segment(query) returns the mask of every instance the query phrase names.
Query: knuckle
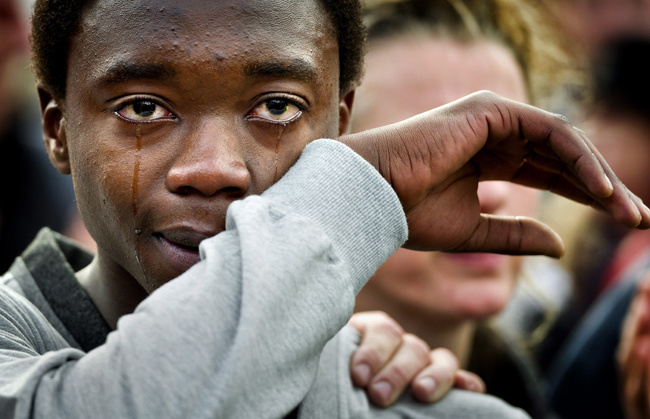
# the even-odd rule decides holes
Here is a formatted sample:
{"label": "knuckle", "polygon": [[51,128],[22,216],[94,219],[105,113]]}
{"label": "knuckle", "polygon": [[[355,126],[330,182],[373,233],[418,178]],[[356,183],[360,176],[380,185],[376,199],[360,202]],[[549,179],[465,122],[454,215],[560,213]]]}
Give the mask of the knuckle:
{"label": "knuckle", "polygon": [[365,360],[369,364],[374,371],[383,363],[383,357],[381,352],[376,348],[365,348],[362,353],[359,354],[361,359]]}
{"label": "knuckle", "polygon": [[434,363],[439,364],[443,363],[448,364],[452,366],[456,369],[460,369],[460,364],[458,359],[454,353],[450,350],[446,348],[435,348],[431,353],[432,358]]}
{"label": "knuckle", "polygon": [[491,101],[500,96],[498,95],[492,91],[488,90],[481,90],[476,93],[477,97],[478,97],[487,101]]}
{"label": "knuckle", "polygon": [[401,340],[403,336],[404,331],[400,325],[395,321],[391,318],[386,315],[385,320],[377,325],[377,332],[384,334],[388,337],[394,340]]}
{"label": "knuckle", "polygon": [[553,115],[554,117],[562,122],[567,125],[572,125],[570,121],[565,115],[557,113],[554,113]]}
{"label": "knuckle", "polygon": [[394,365],[388,370],[385,378],[395,385],[395,386],[399,386],[409,382],[413,377],[413,373],[402,365]]}
{"label": "knuckle", "polygon": [[418,337],[412,334],[408,333],[403,336],[404,342],[421,362],[426,362],[427,364],[431,361],[430,354],[430,350],[429,346],[425,341]]}

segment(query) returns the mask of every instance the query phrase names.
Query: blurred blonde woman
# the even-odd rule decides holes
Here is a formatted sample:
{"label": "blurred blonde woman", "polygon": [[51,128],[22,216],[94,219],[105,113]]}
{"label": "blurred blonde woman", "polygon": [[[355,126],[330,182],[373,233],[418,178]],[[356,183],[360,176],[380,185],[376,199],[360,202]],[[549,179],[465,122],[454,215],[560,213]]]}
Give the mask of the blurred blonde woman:
{"label": "blurred blonde woman", "polygon": [[[521,0],[408,0],[398,1],[368,2],[366,16],[369,44],[364,81],[357,91],[352,122],[353,130],[360,131],[399,121],[454,100],[478,90],[490,90],[514,100],[544,106],[543,99],[551,97],[564,65],[564,56],[553,35],[553,28],[546,26],[543,11]],[[479,374],[486,382],[488,392],[526,410],[534,417],[545,417],[546,411],[533,371],[523,356],[496,333],[481,324],[501,311],[510,300],[521,270],[522,258],[491,254],[454,254],[435,252],[420,252],[401,249],[379,269],[358,297],[356,310],[383,310],[396,319],[406,330],[423,338],[433,347],[446,347],[456,354],[463,367]],[[517,185],[491,181],[480,183],[478,191],[482,212],[497,215],[533,216],[538,206],[540,192]]]}

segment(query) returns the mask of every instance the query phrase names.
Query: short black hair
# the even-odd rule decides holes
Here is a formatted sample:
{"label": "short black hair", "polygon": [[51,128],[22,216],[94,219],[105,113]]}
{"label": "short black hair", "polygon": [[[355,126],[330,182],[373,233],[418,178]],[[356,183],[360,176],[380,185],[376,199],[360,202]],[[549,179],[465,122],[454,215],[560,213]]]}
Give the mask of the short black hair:
{"label": "short black hair", "polygon": [[[68,54],[71,39],[79,32],[81,17],[85,8],[92,0],[37,0],[34,7],[31,39],[33,55],[32,67],[38,81],[56,98],[61,99],[65,98]],[[320,0],[332,22],[337,36],[339,52],[340,69],[339,90],[341,94],[347,93],[359,83],[362,72],[365,49],[365,29],[363,23],[363,10],[360,0]]]}

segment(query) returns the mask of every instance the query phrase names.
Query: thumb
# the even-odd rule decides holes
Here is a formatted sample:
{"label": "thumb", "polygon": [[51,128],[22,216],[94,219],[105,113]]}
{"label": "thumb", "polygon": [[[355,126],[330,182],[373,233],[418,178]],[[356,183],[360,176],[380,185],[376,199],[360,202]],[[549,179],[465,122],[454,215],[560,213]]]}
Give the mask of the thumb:
{"label": "thumb", "polygon": [[526,217],[501,216],[481,214],[479,222],[471,237],[455,251],[470,252],[485,252],[518,255],[534,255],[539,254],[558,258],[564,254],[564,244],[558,234],[545,224],[537,220]]}

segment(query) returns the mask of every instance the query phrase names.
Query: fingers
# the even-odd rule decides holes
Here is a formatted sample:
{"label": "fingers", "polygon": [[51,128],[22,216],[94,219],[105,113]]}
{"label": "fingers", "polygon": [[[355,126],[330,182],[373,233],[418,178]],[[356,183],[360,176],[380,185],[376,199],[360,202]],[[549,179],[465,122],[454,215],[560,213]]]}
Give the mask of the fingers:
{"label": "fingers", "polygon": [[374,404],[381,407],[389,406],[397,400],[409,385],[416,400],[427,403],[438,401],[446,395],[452,387],[478,392],[485,392],[485,384],[477,375],[460,369],[457,357],[449,349],[439,348],[431,351],[426,342],[412,334],[404,333],[398,323],[385,313],[379,311],[356,313],[348,323],[361,333],[362,340],[358,349],[353,355],[351,361],[352,381],[358,386],[366,389],[369,400]]}
{"label": "fingers", "polygon": [[354,314],[348,323],[357,330],[362,337],[359,347],[351,359],[351,366],[352,380],[355,385],[361,387],[367,387],[371,379],[383,366],[387,364],[397,350],[401,346],[404,332],[401,326],[387,314],[379,311],[363,312]]}
{"label": "fingers", "polygon": [[404,391],[418,373],[418,372],[431,363],[431,359],[428,346],[424,341],[412,334],[404,334],[403,341],[397,351],[387,364],[383,366],[371,380],[367,389],[368,397],[371,402],[376,405],[382,407],[388,406],[394,403]]}
{"label": "fingers", "polygon": [[[650,210],[633,194],[619,180],[595,146],[589,141],[584,132],[574,127],[568,122],[557,126],[548,136],[548,143],[544,144],[539,152],[542,155],[548,155],[547,144],[557,154],[559,159],[572,173],[572,183],[578,180],[585,185],[588,192],[592,194],[593,199],[599,203],[596,207],[601,207],[611,214],[616,220],[630,227],[637,227],[646,228],[650,227]],[[575,141],[568,142],[563,138],[569,138]]]}
{"label": "fingers", "polygon": [[[539,189],[544,189],[585,205],[589,205],[598,210],[610,213],[616,220],[630,227],[648,228],[648,217],[642,215],[645,210],[645,206],[640,199],[625,187],[617,187],[609,198],[599,198],[590,193],[577,177],[564,166],[560,161],[535,154],[531,154],[512,179],[513,182],[518,183]],[[616,178],[615,182],[620,183]]]}
{"label": "fingers", "polygon": [[595,146],[588,140],[584,132],[579,131],[581,135],[590,147],[594,156],[600,161],[608,178],[611,182],[613,186],[613,191],[611,195],[600,200],[604,208],[608,212],[618,221],[630,227],[648,228],[650,225],[650,219],[647,218],[650,212],[640,199],[633,194],[618,178],[611,169]]}
{"label": "fingers", "polygon": [[458,370],[455,376],[454,388],[458,388],[479,393],[486,393],[486,385],[484,381],[476,374],[466,370]]}
{"label": "fingers", "polygon": [[477,375],[465,370],[460,370],[458,359],[452,352],[445,348],[438,348],[430,351],[431,364],[421,371],[414,379],[411,388],[415,399],[421,402],[428,403],[436,402],[444,397],[452,387],[478,392],[485,392],[485,384]]}
{"label": "fingers", "polygon": [[532,107],[523,106],[519,108],[513,108],[520,113],[518,120],[523,137],[533,144],[532,149],[536,143],[542,144],[541,153],[548,155],[550,148],[560,161],[584,183],[587,188],[595,197],[604,198],[610,196],[614,190],[614,186],[607,173],[608,166],[599,154],[594,153],[594,149],[583,133],[571,125],[566,118],[560,115],[547,113],[545,115]]}
{"label": "fingers", "polygon": [[[495,155],[508,155],[513,144],[512,139],[517,137],[526,142],[529,155],[524,157],[523,164],[532,153],[546,158],[547,163],[556,158],[561,165],[554,171],[569,174],[567,181],[584,190],[595,201],[607,211],[618,221],[628,226],[646,228],[650,227],[650,210],[620,182],[604,159],[582,131],[571,125],[564,117],[539,110],[531,106],[509,101],[489,93],[480,93],[477,101],[491,102],[493,107],[487,106],[488,142],[485,147],[494,150]],[[550,184],[555,191],[562,191],[561,182],[556,178]],[[505,150],[498,147],[500,141],[509,146]],[[527,182],[533,179],[527,175],[524,185],[531,186]],[[577,194],[579,201],[585,202],[582,194]],[[495,168],[485,164],[490,172]]]}
{"label": "fingers", "polygon": [[413,394],[416,400],[423,402],[429,403],[437,401],[444,397],[453,386],[455,379],[455,375],[459,368],[459,362],[455,355],[445,348],[437,348],[430,352],[431,363],[416,376],[411,386]]}
{"label": "fingers", "polygon": [[[421,339],[414,335],[405,333],[399,324],[385,313],[378,311],[356,313],[351,319],[349,324],[360,332],[362,339],[361,343],[351,359],[352,380],[355,385],[366,389],[370,401],[377,406],[384,407],[395,402],[417,374],[430,364],[429,346]],[[452,377],[457,365],[450,374]]]}
{"label": "fingers", "polygon": [[524,217],[501,216],[481,214],[479,222],[473,233],[467,241],[457,248],[452,250],[466,252],[476,251],[517,255],[540,254],[558,258],[564,253],[564,246],[560,237],[548,226],[532,218]]}

